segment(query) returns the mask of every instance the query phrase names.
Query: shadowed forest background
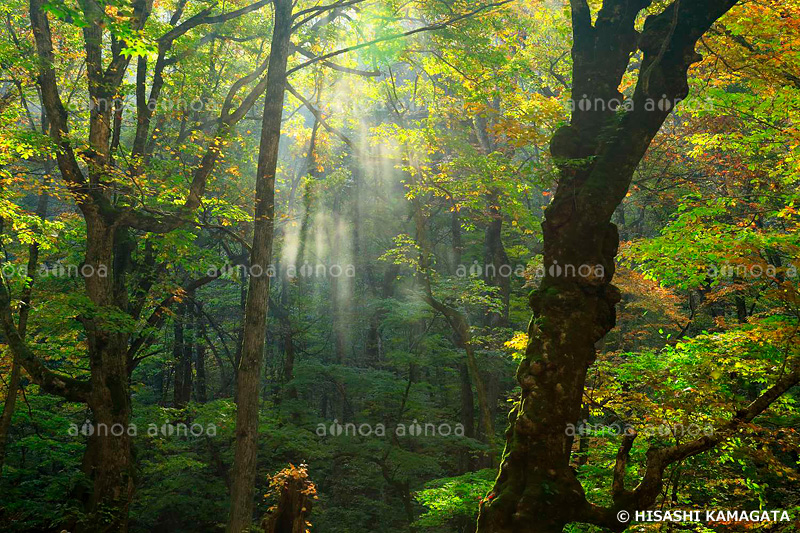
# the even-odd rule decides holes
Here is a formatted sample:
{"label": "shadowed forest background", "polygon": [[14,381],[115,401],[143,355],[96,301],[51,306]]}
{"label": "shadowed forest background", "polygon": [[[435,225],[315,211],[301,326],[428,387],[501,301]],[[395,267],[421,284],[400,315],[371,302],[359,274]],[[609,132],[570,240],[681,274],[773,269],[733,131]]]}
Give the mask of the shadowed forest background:
{"label": "shadowed forest background", "polygon": [[488,3],[457,0],[259,0],[3,0],[0,6],[0,324],[0,531],[271,532],[537,533],[624,530],[618,512],[641,510],[787,510],[790,520],[635,524],[629,531],[797,531],[800,514],[800,232],[800,3],[795,0],[517,0]]}

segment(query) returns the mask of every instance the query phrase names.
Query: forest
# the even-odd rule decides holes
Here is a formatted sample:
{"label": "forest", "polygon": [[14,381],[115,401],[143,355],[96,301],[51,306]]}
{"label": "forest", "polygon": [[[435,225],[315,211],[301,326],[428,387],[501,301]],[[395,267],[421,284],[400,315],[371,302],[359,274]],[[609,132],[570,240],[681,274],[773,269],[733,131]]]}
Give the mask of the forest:
{"label": "forest", "polygon": [[800,0],[0,0],[0,531],[56,533],[563,533],[793,532],[800,525]]}

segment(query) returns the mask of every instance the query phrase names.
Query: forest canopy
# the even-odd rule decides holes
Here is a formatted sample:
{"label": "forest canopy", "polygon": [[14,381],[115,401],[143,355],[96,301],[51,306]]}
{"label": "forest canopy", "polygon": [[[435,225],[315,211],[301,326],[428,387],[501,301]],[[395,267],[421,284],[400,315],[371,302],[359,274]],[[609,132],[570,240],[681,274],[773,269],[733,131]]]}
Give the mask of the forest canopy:
{"label": "forest canopy", "polygon": [[800,518],[800,4],[797,0],[101,0],[1,0],[0,10],[0,532],[524,533],[798,531]]}

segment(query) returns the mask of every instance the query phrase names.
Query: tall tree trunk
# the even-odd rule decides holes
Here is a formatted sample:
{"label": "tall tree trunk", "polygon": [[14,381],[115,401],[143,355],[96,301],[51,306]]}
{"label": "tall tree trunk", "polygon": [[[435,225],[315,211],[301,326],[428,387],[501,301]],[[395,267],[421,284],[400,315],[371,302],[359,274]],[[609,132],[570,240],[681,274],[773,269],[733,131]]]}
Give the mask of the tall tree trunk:
{"label": "tall tree trunk", "polygon": [[260,143],[256,186],[254,236],[250,261],[251,269],[256,269],[249,281],[241,358],[237,379],[237,412],[235,452],[232,479],[230,520],[227,529],[228,533],[240,533],[250,527],[253,518],[254,494],[257,461],[259,385],[266,329],[270,279],[267,273],[271,256],[274,218],[274,191],[286,78],[286,70],[292,22],[292,0],[274,0],[275,15],[268,71],[268,77]]}
{"label": "tall tree trunk", "polygon": [[206,322],[199,312],[196,316],[196,325],[198,332],[195,344],[195,351],[196,385],[196,398],[199,403],[205,403],[207,400],[207,387],[205,366],[206,352],[206,340],[207,336],[206,329]]}
{"label": "tall tree trunk", "polygon": [[[285,385],[293,379],[295,352],[294,330],[290,313],[292,303],[290,291],[290,279],[288,273],[288,269],[285,267],[281,269],[281,290],[279,302],[271,302],[272,306],[271,311],[273,315],[278,319],[280,326],[278,345],[284,356],[283,362],[282,379],[276,384],[277,395],[281,386]],[[286,397],[293,399],[297,398],[297,390],[292,386],[287,386],[285,391]]]}
{"label": "tall tree trunk", "polygon": [[[295,351],[292,327],[291,323],[288,319],[283,327],[285,334],[284,340],[285,356],[283,372],[283,379],[285,384],[289,384],[293,378],[295,359]],[[294,385],[287,385],[286,396],[290,399],[297,399],[297,391]]]}
{"label": "tall tree trunk", "polygon": [[[383,342],[380,329],[380,325],[388,313],[388,311],[385,307],[379,306],[369,319],[369,326],[365,346],[365,352],[368,364],[373,364],[377,363],[381,360],[383,351]],[[395,288],[395,282],[400,271],[400,265],[395,263],[390,263],[384,272],[380,287],[375,290],[377,296],[383,300],[393,297]]]}
{"label": "tall tree trunk", "polygon": [[240,282],[240,294],[239,305],[241,321],[237,333],[236,346],[234,354],[234,361],[232,385],[233,389],[232,393],[234,401],[238,403],[238,388],[237,384],[239,367],[242,355],[244,340],[245,324],[247,301],[247,279],[243,276]]}
{"label": "tall tree trunk", "polygon": [[[460,389],[460,418],[461,422],[464,427],[464,435],[469,438],[475,438],[475,414],[474,395],[468,367],[466,361],[461,361],[458,365]],[[470,451],[464,451],[459,458],[459,469],[463,472],[472,471],[473,463]]]}
{"label": "tall tree trunk", "polygon": [[176,309],[173,326],[173,347],[174,373],[173,396],[173,406],[178,409],[185,407],[189,400],[186,394],[186,390],[187,374],[190,374],[191,368],[186,369],[187,363],[185,356],[186,348],[186,339],[185,330],[187,315],[187,304],[183,301]]}
{"label": "tall tree trunk", "polygon": [[485,230],[484,253],[484,279],[487,285],[499,288],[499,297],[502,303],[502,311],[489,313],[486,317],[488,326],[495,327],[506,327],[508,324],[511,287],[511,278],[510,273],[512,268],[502,240],[503,219],[499,204],[499,194],[493,190],[487,197],[490,221]]}
{"label": "tall tree trunk", "polygon": [[93,315],[82,318],[87,335],[91,375],[91,391],[87,402],[93,414],[94,433],[89,437],[83,463],[84,472],[93,482],[93,489],[87,501],[88,520],[81,522],[78,531],[127,531],[128,507],[133,495],[134,481],[131,438],[128,432],[131,412],[127,353],[129,334],[114,325],[104,323],[103,310],[119,310],[127,307],[124,275],[130,253],[130,243],[127,231],[107,222],[99,215],[86,217],[87,229],[87,249],[84,264],[88,275],[84,275],[86,290],[94,307]]}
{"label": "tall tree trunk", "polygon": [[183,374],[182,382],[183,388],[180,399],[181,407],[184,407],[191,399],[191,395],[193,388],[192,384],[193,380],[192,365],[194,357],[195,335],[194,327],[195,319],[195,313],[192,312],[194,296],[194,289],[186,295],[187,301],[184,313],[184,337],[183,350],[181,364],[181,370]]}
{"label": "tall tree trunk", "polygon": [[[517,374],[522,396],[512,410],[499,474],[493,489],[481,507],[478,523],[479,533],[561,532],[566,524],[577,521],[597,523],[617,529],[626,527],[614,518],[611,509],[604,513],[589,503],[570,463],[573,440],[566,428],[579,420],[587,370],[596,358],[595,345],[615,324],[615,307],[621,295],[612,282],[619,239],[616,226],[609,221],[626,194],[636,168],[676,101],[688,95],[687,70],[699,58],[694,49],[698,38],[737,1],[733,0],[676,0],[658,15],[649,15],[640,34],[634,26],[639,12],[651,4],[649,0],[606,0],[595,18],[586,0],[571,0],[573,33],[573,102],[586,100],[590,104],[574,107],[570,124],[557,131],[551,142],[551,151],[560,173],[559,185],[543,221],[545,278],[529,299],[534,317],[529,326],[529,344]],[[653,503],[661,487],[661,476],[667,460],[660,453],[648,453],[649,479],[634,491],[624,491],[624,476],[616,476],[612,494],[616,509],[644,509]],[[619,85],[637,48],[644,52],[630,109],[620,109]],[[633,439],[625,439],[618,464],[622,473]],[[668,453],[670,461],[681,457],[682,451]]]}
{"label": "tall tree trunk", "polygon": [[19,390],[21,374],[21,366],[17,360],[16,356],[12,355],[12,364],[6,398],[0,419],[0,476],[1,478],[5,459],[7,442]]}
{"label": "tall tree trunk", "polygon": [[[291,296],[291,281],[287,265],[281,271],[280,305],[273,309],[273,313],[278,318],[280,325],[280,343],[284,357],[283,362],[282,385],[289,383],[293,378],[295,355],[295,350],[294,329],[291,318],[292,299]],[[297,398],[297,392],[294,386],[287,386],[285,393],[287,398],[293,399]],[[294,263],[296,266],[298,258],[294,258]]]}
{"label": "tall tree trunk", "polygon": [[[95,2],[80,2],[87,83],[87,100],[94,103],[89,114],[87,143],[81,142],[80,164],[75,149],[75,139],[70,136],[69,115],[60,97],[52,35],[44,0],[29,0],[29,11],[38,69],[36,81],[49,122],[49,131],[61,176],[84,217],[86,225],[86,253],[81,269],[90,306],[79,317],[85,329],[90,371],[89,380],[76,379],[49,369],[20,336],[12,316],[10,295],[4,285],[0,283],[0,321],[11,349],[20,359],[26,371],[44,392],[59,395],[70,401],[84,402],[92,409],[95,432],[90,436],[84,459],[84,467],[94,486],[88,499],[86,519],[81,522],[79,530],[126,532],[128,508],[133,492],[133,465],[129,432],[130,402],[129,372],[133,366],[129,332],[119,326],[119,314],[130,315],[126,277],[134,244],[128,232],[129,228],[152,233],[168,233],[186,224],[185,220],[199,207],[211,172],[219,156],[220,141],[248,111],[267,83],[260,81],[237,108],[224,105],[213,141],[207,146],[199,166],[192,170],[191,183],[182,205],[172,213],[160,215],[138,210],[126,200],[131,197],[118,180],[109,179],[109,175],[119,176],[120,169],[114,169],[111,151],[118,141],[112,133],[112,103],[125,78],[131,56],[124,53],[125,38],[113,39],[110,47],[105,46],[107,34],[102,7]],[[155,136],[150,137],[149,120],[163,82],[164,61],[173,41],[183,33],[167,32],[154,73],[150,101],[145,96],[146,68],[136,74],[137,128],[131,155],[134,174],[141,173],[154,145]],[[144,28],[153,2],[133,0],[130,29],[135,33]],[[255,2],[251,8],[238,10],[241,16],[267,2]],[[147,61],[142,58],[138,65],[146,67]],[[235,94],[229,92],[228,104]]]}
{"label": "tall tree trunk", "polygon": [[414,217],[416,229],[416,239],[420,248],[419,269],[419,278],[424,288],[423,298],[433,309],[442,314],[453,332],[454,344],[465,351],[465,362],[472,380],[475,386],[481,417],[483,433],[486,442],[493,446],[494,439],[494,420],[490,413],[485,387],[479,370],[471,335],[471,330],[468,318],[464,312],[436,299],[434,295],[430,277],[431,259],[432,255],[431,247],[426,230],[426,221],[418,201],[414,200]]}
{"label": "tall tree trunk", "polygon": [[[458,365],[460,392],[460,419],[463,426],[465,436],[475,438],[475,401],[469,369],[466,360],[461,360]],[[458,271],[462,261],[463,245],[461,224],[457,205],[453,203],[451,222],[452,255],[451,276]],[[459,461],[459,469],[463,472],[471,471],[475,465],[469,450],[462,452]]]}

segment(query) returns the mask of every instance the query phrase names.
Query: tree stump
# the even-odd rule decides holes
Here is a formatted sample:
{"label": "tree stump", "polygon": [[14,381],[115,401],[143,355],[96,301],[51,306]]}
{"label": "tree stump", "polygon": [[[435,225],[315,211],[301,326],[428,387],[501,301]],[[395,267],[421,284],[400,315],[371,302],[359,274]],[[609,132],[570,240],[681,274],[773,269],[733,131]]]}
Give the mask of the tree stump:
{"label": "tree stump", "polygon": [[267,495],[275,498],[277,502],[271,506],[262,521],[262,527],[265,533],[307,533],[311,524],[308,520],[313,500],[317,498],[315,485],[309,479],[306,465],[295,466],[291,464],[270,478],[270,490]]}

